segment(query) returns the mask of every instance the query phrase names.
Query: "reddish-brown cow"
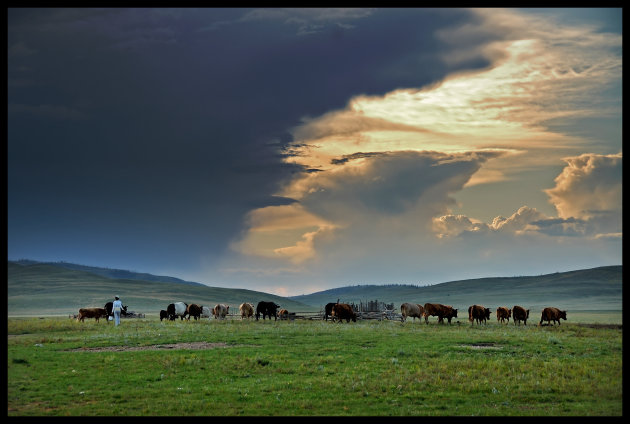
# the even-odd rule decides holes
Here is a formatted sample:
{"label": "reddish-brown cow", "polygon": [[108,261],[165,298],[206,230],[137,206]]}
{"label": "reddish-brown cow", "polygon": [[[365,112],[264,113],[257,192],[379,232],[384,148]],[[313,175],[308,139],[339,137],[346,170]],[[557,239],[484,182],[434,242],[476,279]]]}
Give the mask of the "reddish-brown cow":
{"label": "reddish-brown cow", "polygon": [[79,308],[79,314],[76,320],[83,322],[85,318],[95,318],[96,322],[99,322],[99,318],[106,318],[106,322],[108,317],[107,310],[104,308]]}
{"label": "reddish-brown cow", "polygon": [[514,325],[519,324],[520,326],[520,321],[523,321],[525,325],[528,318],[529,318],[529,314],[530,310],[529,309],[525,310],[523,307],[516,305],[512,308],[513,314]]}
{"label": "reddish-brown cow", "polygon": [[506,319],[509,324],[509,320],[512,315],[512,309],[508,309],[507,307],[498,307],[496,312],[497,320],[498,321],[502,323],[503,323]]}
{"label": "reddish-brown cow", "polygon": [[547,307],[542,310],[541,319],[539,323],[539,327],[543,321],[547,321],[548,325],[552,325],[551,322],[552,320],[554,326],[556,321],[560,326],[560,319],[566,320],[566,311],[559,310],[558,308],[552,307]]}
{"label": "reddish-brown cow", "polygon": [[425,323],[429,324],[428,323],[428,316],[438,316],[438,323],[444,323],[443,319],[446,317],[450,325],[452,318],[457,317],[457,309],[456,309],[449,305],[445,305],[436,303],[425,303],[424,308],[424,313]]}
{"label": "reddish-brown cow", "polygon": [[473,326],[475,319],[479,325],[483,321],[485,325],[490,316],[491,313],[490,308],[485,308],[483,305],[474,305],[468,307],[469,320]]}
{"label": "reddish-brown cow", "polygon": [[288,310],[284,309],[280,309],[279,313],[278,314],[278,318],[281,320],[287,320],[288,318],[289,313]]}

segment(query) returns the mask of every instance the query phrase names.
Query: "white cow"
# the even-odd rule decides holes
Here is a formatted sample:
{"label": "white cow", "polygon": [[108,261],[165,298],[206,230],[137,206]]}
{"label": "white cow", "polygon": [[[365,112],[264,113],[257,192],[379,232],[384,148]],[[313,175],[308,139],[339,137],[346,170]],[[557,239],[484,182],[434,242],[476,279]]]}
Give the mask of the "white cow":
{"label": "white cow", "polygon": [[217,304],[213,309],[213,314],[215,319],[225,319],[227,315],[229,312],[229,306],[228,306],[224,304]]}
{"label": "white cow", "polygon": [[422,317],[424,312],[424,308],[422,305],[411,303],[403,303],[400,308],[402,316],[400,321],[405,322],[407,317],[413,317],[415,323],[415,319],[417,316],[420,320]]}
{"label": "white cow", "polygon": [[205,306],[202,306],[202,312],[201,317],[206,318],[210,318],[211,314],[212,316],[212,311],[209,307]]}

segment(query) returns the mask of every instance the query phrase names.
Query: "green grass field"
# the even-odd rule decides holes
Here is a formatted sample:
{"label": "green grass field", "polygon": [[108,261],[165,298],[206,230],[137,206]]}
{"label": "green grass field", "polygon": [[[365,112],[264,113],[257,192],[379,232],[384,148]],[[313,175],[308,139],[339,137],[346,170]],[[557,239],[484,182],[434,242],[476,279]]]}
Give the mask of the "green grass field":
{"label": "green grass field", "polygon": [[[367,321],[335,323],[318,321],[264,321],[216,320],[160,322],[157,318],[123,319],[120,327],[91,320],[81,323],[65,318],[8,318],[8,416],[127,416],[232,415],[254,416],[423,415],[456,416],[622,416],[622,326],[592,328],[569,320],[556,327],[537,327],[539,317],[536,313],[527,326],[501,325],[495,321],[480,327],[463,321],[458,325],[437,325],[434,319],[429,325],[417,322]],[[182,343],[211,342],[214,348],[198,349]]]}

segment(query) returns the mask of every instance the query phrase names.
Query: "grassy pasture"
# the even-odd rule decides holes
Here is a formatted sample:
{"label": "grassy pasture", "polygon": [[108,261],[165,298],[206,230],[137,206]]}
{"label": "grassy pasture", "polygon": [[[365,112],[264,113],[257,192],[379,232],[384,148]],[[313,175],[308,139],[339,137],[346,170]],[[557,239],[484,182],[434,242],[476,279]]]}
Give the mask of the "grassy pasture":
{"label": "grassy pasture", "polygon": [[[341,324],[318,321],[267,321],[214,320],[161,322],[156,318],[123,320],[120,327],[90,320],[82,324],[67,318],[8,318],[8,416],[215,415],[271,416],[334,415],[547,416],[622,416],[622,328],[593,328],[572,322],[572,315],[558,327],[536,326],[539,316],[535,313],[528,326],[500,325],[495,321],[483,326],[473,326],[461,319],[461,325],[438,325],[433,319],[428,326],[420,322],[368,321]],[[217,343],[214,348],[144,349],[191,342]]]}

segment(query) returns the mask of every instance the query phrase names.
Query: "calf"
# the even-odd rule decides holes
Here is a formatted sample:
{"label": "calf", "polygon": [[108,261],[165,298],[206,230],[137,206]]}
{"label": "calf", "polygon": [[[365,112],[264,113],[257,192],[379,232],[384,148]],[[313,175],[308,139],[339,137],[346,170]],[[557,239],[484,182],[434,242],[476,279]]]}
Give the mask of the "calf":
{"label": "calf", "polygon": [[423,306],[418,304],[410,303],[404,303],[400,305],[401,313],[401,322],[405,322],[407,317],[413,317],[414,321],[416,317],[421,320],[425,310]]}
{"label": "calf", "polygon": [[160,310],[160,321],[162,321],[164,319],[168,319],[168,312],[165,310]]}
{"label": "calf", "polygon": [[77,320],[83,322],[85,318],[95,318],[98,323],[100,318],[106,318],[106,322],[108,317],[107,310],[104,308],[80,308]]}
{"label": "calf", "polygon": [[509,324],[509,320],[512,315],[512,309],[508,309],[507,307],[498,307],[496,312],[497,320],[498,321],[502,323],[503,323],[506,319]]}
{"label": "calf", "polygon": [[490,308],[486,308],[481,305],[473,305],[468,308],[469,316],[469,320],[473,326],[475,319],[479,325],[483,321],[485,325],[491,314]]}
{"label": "calf", "polygon": [[558,308],[552,307],[547,307],[542,310],[541,319],[538,326],[542,325],[542,321],[547,321],[547,325],[552,325],[551,322],[552,320],[554,326],[556,321],[560,326],[560,319],[566,320],[566,311],[559,310]]}
{"label": "calf", "polygon": [[333,320],[337,319],[339,323],[344,319],[349,323],[351,319],[354,322],[356,322],[357,317],[351,306],[348,304],[338,303],[333,306],[331,313]]}
{"label": "calf", "polygon": [[512,308],[513,313],[513,317],[514,325],[519,324],[520,326],[520,321],[523,321],[525,325],[528,318],[529,318],[529,314],[530,310],[529,309],[525,310],[523,307],[516,305]]}
{"label": "calf", "polygon": [[288,320],[289,313],[288,310],[284,309],[281,309],[278,314],[280,320]]}

